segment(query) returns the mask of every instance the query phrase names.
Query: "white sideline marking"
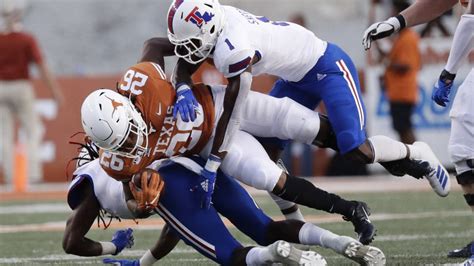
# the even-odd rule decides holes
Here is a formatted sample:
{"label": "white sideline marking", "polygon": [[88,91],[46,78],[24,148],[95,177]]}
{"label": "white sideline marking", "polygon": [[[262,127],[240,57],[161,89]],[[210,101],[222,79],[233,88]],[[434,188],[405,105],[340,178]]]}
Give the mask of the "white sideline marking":
{"label": "white sideline marking", "polygon": [[28,214],[49,213],[68,213],[72,211],[67,204],[61,203],[43,203],[41,204],[16,205],[8,206],[4,206],[0,207],[0,214]]}
{"label": "white sideline marking", "polygon": [[[464,217],[473,215],[470,211],[444,211],[442,212],[403,213],[387,213],[375,214],[371,216],[371,221],[403,220],[410,220],[424,218],[455,217]],[[53,221],[51,222],[30,224],[14,225],[0,225],[0,233],[37,232],[63,231],[65,227],[65,221]],[[137,225],[132,220],[124,220],[120,223],[116,222],[111,223],[110,229],[114,229],[127,227],[131,227],[135,230],[157,230],[162,228],[165,222],[160,218],[147,218]],[[309,222],[317,224],[344,222],[340,216],[328,214],[326,215],[308,215],[304,218]],[[236,228],[232,224],[225,219],[224,222],[228,228]],[[285,217],[279,216],[274,216],[274,220],[281,220]],[[93,230],[103,230],[103,228],[92,227]]]}
{"label": "white sideline marking", "polygon": [[[44,262],[71,261],[81,261],[81,264],[101,264],[103,258],[108,256],[98,257],[82,257],[74,255],[62,254],[55,254],[39,257],[22,257],[0,258],[0,264],[14,264],[38,262],[46,263]],[[124,250],[120,255],[114,258],[120,259],[120,257],[141,257],[147,250]],[[189,262],[197,262],[210,261],[206,258],[184,259],[183,258],[175,259],[167,256],[166,261]],[[177,248],[173,250],[172,249],[171,254],[198,254],[194,249],[188,248]]]}

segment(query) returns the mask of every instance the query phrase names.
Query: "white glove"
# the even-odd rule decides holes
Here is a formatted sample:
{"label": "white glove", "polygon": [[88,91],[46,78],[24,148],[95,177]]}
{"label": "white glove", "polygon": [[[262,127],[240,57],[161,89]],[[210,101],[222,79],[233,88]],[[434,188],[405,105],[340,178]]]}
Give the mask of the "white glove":
{"label": "white glove", "polygon": [[363,44],[365,50],[370,49],[372,41],[390,36],[394,33],[405,27],[406,23],[404,18],[400,15],[390,18],[385,21],[381,22],[377,22],[368,27],[364,33],[362,44]]}

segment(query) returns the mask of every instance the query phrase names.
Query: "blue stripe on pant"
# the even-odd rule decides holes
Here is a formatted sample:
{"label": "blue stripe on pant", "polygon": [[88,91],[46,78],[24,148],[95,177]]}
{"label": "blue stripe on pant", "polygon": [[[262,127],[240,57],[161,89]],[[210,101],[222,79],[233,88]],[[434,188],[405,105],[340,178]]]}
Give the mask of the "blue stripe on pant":
{"label": "blue stripe on pant", "polygon": [[198,175],[177,164],[172,163],[158,170],[165,181],[165,189],[160,201],[160,205],[157,211],[175,231],[186,244],[191,245],[202,254],[220,264],[230,265],[233,252],[237,249],[242,248],[241,244],[232,236],[223,223],[217,212],[218,210],[243,232],[250,236],[258,243],[265,243],[265,234],[268,225],[271,221],[254,203],[252,199],[247,193],[236,181],[220,172],[217,178],[215,191],[213,197],[213,205],[209,210],[201,209],[198,194],[189,190],[197,183]]}
{"label": "blue stripe on pant", "polygon": [[[344,154],[354,149],[362,144],[366,140],[365,125],[365,119],[366,115],[356,68],[348,55],[336,45],[328,43],[325,53],[318,61],[316,65],[305,75],[303,79],[297,82],[291,82],[279,79],[275,84],[269,95],[280,98],[284,97],[288,97],[312,110],[323,100],[332,126],[336,134],[338,147],[341,153]],[[280,147],[284,141],[277,142]]]}

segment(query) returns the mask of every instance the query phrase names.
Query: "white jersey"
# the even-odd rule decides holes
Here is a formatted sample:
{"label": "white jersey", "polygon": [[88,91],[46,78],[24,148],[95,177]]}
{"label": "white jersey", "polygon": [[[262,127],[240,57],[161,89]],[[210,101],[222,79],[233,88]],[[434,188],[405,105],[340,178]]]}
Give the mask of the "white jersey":
{"label": "white jersey", "polygon": [[[78,205],[81,198],[73,189],[86,178],[93,184],[94,193],[102,209],[103,209],[113,216],[125,219],[131,219],[135,218],[129,210],[127,206],[124,192],[122,182],[116,180],[108,175],[103,169],[100,164],[99,159],[94,160],[85,164],[75,170],[76,171],[72,174],[77,177],[70,183],[68,190],[68,204],[73,209]],[[183,157],[175,157],[170,159],[158,160],[146,167],[158,171],[160,167],[171,161],[181,165],[195,173],[200,174],[202,167],[191,159]]]}
{"label": "white jersey", "polygon": [[113,216],[126,219],[132,219],[134,218],[127,206],[123,189],[122,182],[116,180],[107,175],[107,174],[100,165],[99,159],[96,159],[91,162],[83,165],[75,170],[74,174],[76,177],[69,186],[68,193],[68,203],[72,209],[77,205],[80,195],[76,195],[74,189],[77,185],[85,179],[88,179],[93,185],[94,193],[102,209],[103,209]]}
{"label": "white jersey", "polygon": [[316,63],[326,50],[327,43],[318,38],[310,31],[299,25],[288,22],[278,22],[270,21],[264,17],[259,17],[234,7],[228,6],[222,6],[225,18],[225,22],[223,31],[219,36],[212,56],[216,68],[228,78],[235,76],[243,72],[247,67],[254,56],[260,60],[252,66],[252,75],[267,74],[274,75],[289,81],[300,81],[305,75]]}

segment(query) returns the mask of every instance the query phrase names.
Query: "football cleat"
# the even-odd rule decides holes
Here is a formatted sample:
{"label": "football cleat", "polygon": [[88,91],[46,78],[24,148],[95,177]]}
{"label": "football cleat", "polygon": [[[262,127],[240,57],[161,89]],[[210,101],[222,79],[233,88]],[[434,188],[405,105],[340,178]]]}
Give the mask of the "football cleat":
{"label": "football cleat", "polygon": [[449,252],[447,256],[447,257],[452,258],[468,258],[472,256],[474,256],[474,241],[468,244],[464,247],[460,249],[456,249]]}
{"label": "football cleat", "polygon": [[429,182],[434,191],[441,197],[445,197],[449,194],[450,188],[450,181],[449,174],[445,168],[441,164],[431,149],[426,143],[422,142],[416,142],[412,145],[417,147],[421,152],[422,158],[419,159],[429,163],[431,170],[429,174],[425,175],[425,177]]}
{"label": "football cleat", "polygon": [[409,175],[417,179],[420,179],[427,175],[431,173],[432,170],[428,162],[419,160],[413,160],[406,158],[387,162],[380,162],[381,165],[391,174],[395,176],[399,176],[400,177],[405,175]]}
{"label": "football cleat", "polygon": [[326,260],[319,254],[313,251],[303,251],[296,248],[289,243],[285,241],[279,240],[269,246],[270,251],[273,256],[273,262],[280,263],[284,265],[292,265],[315,266],[322,266],[327,265]]}
{"label": "football cleat", "polygon": [[349,242],[344,251],[343,255],[350,259],[355,261],[361,265],[374,266],[381,266],[386,264],[386,259],[384,253],[378,248],[370,246],[365,246],[360,243],[354,239],[347,237],[343,237],[348,239]]}
{"label": "football cleat", "polygon": [[365,202],[354,201],[354,205],[352,209],[352,217],[348,217],[344,216],[343,219],[347,221],[351,221],[354,226],[354,231],[358,234],[358,239],[361,243],[365,245],[370,244],[373,240],[376,234],[376,230],[374,226],[371,222],[369,218],[370,213],[370,209]]}

